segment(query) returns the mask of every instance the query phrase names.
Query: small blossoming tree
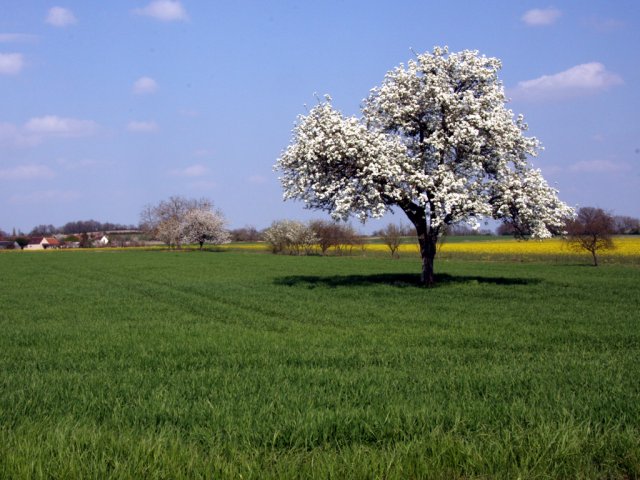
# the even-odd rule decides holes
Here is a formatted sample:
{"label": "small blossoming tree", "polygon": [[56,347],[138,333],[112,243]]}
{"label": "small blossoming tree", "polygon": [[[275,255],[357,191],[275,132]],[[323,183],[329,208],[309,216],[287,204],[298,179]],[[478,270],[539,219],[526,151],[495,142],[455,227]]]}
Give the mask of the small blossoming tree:
{"label": "small blossoming tree", "polygon": [[313,249],[318,239],[310,225],[294,220],[279,220],[272,223],[270,227],[265,230],[263,234],[264,239],[271,245],[273,253],[281,253],[286,252],[299,255],[303,252],[309,254]]}
{"label": "small blossoming tree", "polygon": [[446,226],[463,222],[477,227],[481,218],[494,218],[510,224],[518,235],[546,238],[563,227],[573,210],[558,199],[557,193],[527,161],[539,151],[538,139],[525,136],[526,123],[505,107],[506,97],[498,75],[501,64],[498,59],[480,56],[477,51],[448,52],[446,48],[436,47],[432,53],[425,53],[387,73],[381,86],[373,89],[364,103],[362,118],[346,118],[333,108],[330,97],[299,118],[290,144],[277,161],[275,168],[280,171],[285,199],[302,199],[307,207],[328,211],[336,221],[354,214],[363,221],[371,217],[381,217],[394,206],[405,213],[416,229],[422,260],[422,282],[428,286],[434,283],[434,263],[437,243]]}
{"label": "small blossoming tree", "polygon": [[198,243],[201,251],[204,243],[209,243],[218,245],[230,242],[230,235],[226,228],[226,222],[222,214],[218,211],[214,212],[210,210],[196,208],[187,212],[180,225],[181,236],[184,243]]}

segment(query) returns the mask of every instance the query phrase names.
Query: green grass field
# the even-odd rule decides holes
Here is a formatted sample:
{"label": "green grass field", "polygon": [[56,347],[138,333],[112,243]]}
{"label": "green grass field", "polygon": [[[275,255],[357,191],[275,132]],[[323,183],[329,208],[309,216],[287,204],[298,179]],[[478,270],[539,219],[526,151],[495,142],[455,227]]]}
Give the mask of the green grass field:
{"label": "green grass field", "polygon": [[14,252],[0,255],[3,288],[0,292],[0,478],[528,478],[638,478],[640,474],[640,268],[632,265],[589,266],[535,263],[519,264],[445,260],[436,263],[439,285],[431,290],[416,286],[420,264],[415,258],[299,257],[227,252]]}

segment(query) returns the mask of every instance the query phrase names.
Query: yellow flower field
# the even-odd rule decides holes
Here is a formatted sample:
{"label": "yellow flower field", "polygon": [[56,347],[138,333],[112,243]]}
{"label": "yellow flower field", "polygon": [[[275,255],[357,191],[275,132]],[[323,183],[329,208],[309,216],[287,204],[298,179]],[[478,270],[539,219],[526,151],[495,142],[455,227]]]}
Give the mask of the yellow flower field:
{"label": "yellow flower field", "polygon": [[[569,249],[564,241],[560,239],[518,241],[512,238],[497,238],[474,241],[445,241],[439,245],[438,255],[444,256],[460,254],[467,254],[475,256],[563,256],[568,255],[573,256],[588,255],[587,251],[577,252]],[[632,237],[618,237],[614,239],[615,249],[599,252],[600,256],[636,257],[640,259],[640,236]],[[260,241],[253,243],[245,243],[229,244],[220,246],[225,249],[257,251],[269,251],[269,245]],[[387,246],[381,243],[369,243],[364,246],[364,252],[383,254],[389,253]],[[407,243],[400,246],[399,252],[406,254],[418,254],[418,243]],[[352,255],[362,251],[359,246],[353,248]]]}
{"label": "yellow flower field", "polygon": [[[569,249],[566,243],[561,239],[534,240],[520,241],[510,238],[491,240],[456,242],[450,242],[444,241],[439,247],[438,254],[453,254],[457,253],[485,255],[586,255],[586,251],[578,252]],[[598,254],[604,256],[640,257],[640,237],[620,237],[614,238],[615,249],[611,250],[604,250]],[[403,244],[400,248],[400,253],[418,253],[418,244]],[[367,244],[366,251],[380,252],[389,250],[382,244]]]}

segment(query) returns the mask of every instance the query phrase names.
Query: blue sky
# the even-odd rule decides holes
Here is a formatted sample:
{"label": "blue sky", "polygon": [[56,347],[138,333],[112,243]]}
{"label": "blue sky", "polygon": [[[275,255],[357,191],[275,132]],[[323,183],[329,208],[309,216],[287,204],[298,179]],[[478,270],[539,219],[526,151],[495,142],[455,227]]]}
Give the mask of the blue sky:
{"label": "blue sky", "polygon": [[[395,66],[436,45],[448,45],[451,50],[474,49],[503,61],[501,77],[511,100],[509,109],[524,114],[532,133],[546,146],[534,163],[568,204],[597,206],[640,218],[640,124],[636,113],[640,104],[640,4],[637,0],[532,2],[496,1],[439,2],[433,1],[235,1],[111,0],[107,2],[24,0],[0,0],[0,229],[28,231],[37,224],[62,225],[68,221],[85,219],[136,224],[143,206],[174,195],[211,198],[234,228],[249,224],[262,228],[281,218],[328,218],[324,213],[305,210],[299,202],[284,202],[273,164],[290,139],[295,117],[316,101],[314,94],[331,94],[335,106],[347,114],[358,114],[361,100]],[[407,223],[401,214],[360,227],[366,232],[390,221]]]}

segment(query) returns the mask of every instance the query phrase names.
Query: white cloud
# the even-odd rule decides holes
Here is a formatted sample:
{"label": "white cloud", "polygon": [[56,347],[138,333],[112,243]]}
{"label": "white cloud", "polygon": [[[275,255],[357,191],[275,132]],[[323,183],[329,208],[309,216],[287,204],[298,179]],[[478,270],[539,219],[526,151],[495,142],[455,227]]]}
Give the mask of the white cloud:
{"label": "white cloud", "polygon": [[155,121],[130,121],[127,126],[127,130],[134,133],[152,133],[157,132],[159,128]]}
{"label": "white cloud", "polygon": [[570,171],[576,173],[617,173],[629,171],[631,170],[630,165],[623,163],[618,163],[608,160],[591,160],[589,161],[580,161],[573,164],[567,169]]}
{"label": "white cloud", "polygon": [[54,172],[49,167],[42,165],[21,165],[6,169],[0,169],[0,180],[27,180],[41,178],[51,178],[54,176]]}
{"label": "white cloud", "polygon": [[170,174],[174,176],[193,177],[199,177],[207,175],[209,172],[209,168],[201,164],[195,164],[182,169],[171,170]]}
{"label": "white cloud", "polygon": [[49,10],[45,21],[49,24],[56,27],[66,27],[77,23],[77,19],[71,10],[61,7],[57,6],[53,7]]}
{"label": "white cloud", "polygon": [[180,1],[172,0],[155,0],[148,4],[146,7],[133,10],[133,13],[138,15],[147,16],[158,20],[167,22],[174,21],[184,21],[188,20],[188,16]]}
{"label": "white cloud", "polygon": [[38,37],[34,35],[29,34],[15,33],[0,33],[0,43],[28,43],[36,41]]}
{"label": "white cloud", "polygon": [[156,81],[152,78],[144,76],[138,79],[134,82],[133,87],[133,93],[141,95],[146,94],[150,94],[155,93],[158,89],[158,85]]}
{"label": "white cloud", "polygon": [[18,53],[0,53],[0,75],[13,75],[17,74],[21,72],[24,66],[24,58],[22,54]]}
{"label": "white cloud", "polygon": [[37,135],[46,135],[68,137],[74,137],[91,135],[97,130],[98,126],[94,121],[88,120],[82,120],[70,118],[64,118],[52,115],[47,116],[31,118],[25,125],[25,130],[29,133]]}
{"label": "white cloud", "polygon": [[572,97],[599,92],[624,83],[620,76],[607,70],[603,64],[596,62],[592,62],[572,67],[562,72],[550,75],[544,75],[535,79],[519,82],[516,88],[509,93],[516,99],[528,99],[533,100]]}
{"label": "white cloud", "polygon": [[544,9],[532,9],[527,11],[521,18],[524,23],[530,26],[546,26],[550,25],[554,23],[559,19],[562,14],[561,11],[556,8],[551,7]]}

